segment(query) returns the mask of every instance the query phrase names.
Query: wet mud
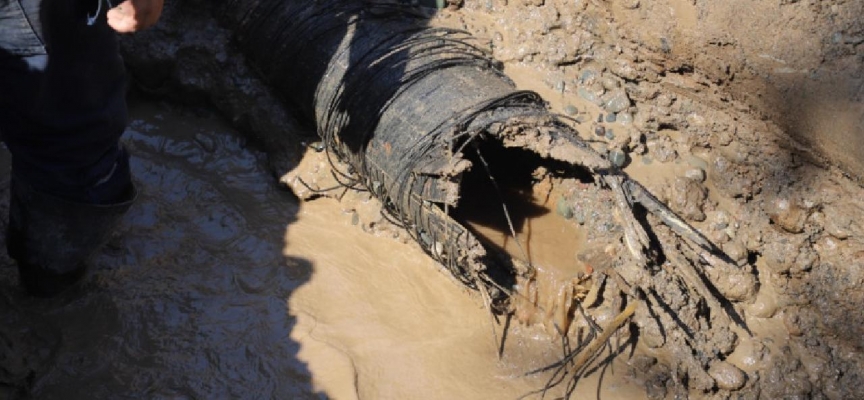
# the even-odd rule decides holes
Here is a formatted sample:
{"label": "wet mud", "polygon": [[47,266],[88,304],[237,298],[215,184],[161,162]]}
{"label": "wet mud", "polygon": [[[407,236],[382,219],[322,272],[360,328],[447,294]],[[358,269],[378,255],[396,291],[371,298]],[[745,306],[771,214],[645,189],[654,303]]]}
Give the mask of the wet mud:
{"label": "wet mud", "polygon": [[[162,103],[136,102],[132,109],[133,121],[123,140],[133,153],[132,166],[141,196],[106,249],[96,257],[82,287],[53,300],[30,299],[15,285],[16,274],[7,258],[0,273],[3,366],[0,370],[0,398],[78,399],[132,397],[175,399],[216,398],[373,398],[476,399],[517,397],[543,386],[544,377],[524,374],[559,357],[557,345],[548,336],[517,328],[510,331],[502,359],[491,333],[492,319],[480,300],[458,285],[414,243],[368,234],[358,226],[352,212],[336,200],[324,199],[302,203],[274,179],[265,154],[248,145],[248,141],[210,111]],[[584,385],[607,398],[639,398],[641,389],[627,381],[622,370],[607,373],[601,388],[595,377]]]}

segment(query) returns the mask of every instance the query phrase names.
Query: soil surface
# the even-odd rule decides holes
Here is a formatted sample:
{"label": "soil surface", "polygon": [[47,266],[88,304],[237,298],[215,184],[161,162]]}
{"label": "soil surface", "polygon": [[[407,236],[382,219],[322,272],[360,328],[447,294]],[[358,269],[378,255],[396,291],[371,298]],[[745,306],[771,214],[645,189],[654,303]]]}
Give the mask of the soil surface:
{"label": "soil surface", "polygon": [[[273,186],[273,174],[287,182],[298,175],[323,188],[331,176],[308,128],[295,121],[231,45],[231,33],[194,7],[194,2],[167,7],[162,26],[124,41],[125,56],[138,90],[178,103],[211,106],[267,154],[247,149],[236,136],[177,132],[158,134],[162,112],[146,105],[127,136],[137,160],[133,166],[146,194],[109,248],[97,258],[85,295],[65,306],[32,302],[13,291],[14,272],[2,271],[5,335],[0,343],[14,350],[0,376],[0,398],[27,390],[48,398],[89,385],[88,394],[124,393],[154,398],[242,397],[425,398],[516,398],[542,386],[550,376],[519,377],[562,356],[554,327],[571,323],[572,315],[553,315],[560,281],[569,281],[568,297],[591,298],[590,286],[604,288],[585,321],[577,318],[570,331],[582,333],[588,320],[606,327],[624,308],[615,279],[572,281],[604,266],[593,261],[590,244],[618,224],[603,193],[582,182],[540,180],[531,191],[546,218],[561,216],[533,248],[573,235],[573,251],[551,256],[560,259],[581,255],[566,273],[546,283],[545,297],[528,301],[550,313],[539,317],[523,312],[509,326],[503,361],[498,361],[491,320],[479,295],[463,290],[399,232],[381,221],[380,204],[362,194],[302,203]],[[579,135],[599,151],[620,157],[626,172],[716,244],[736,263],[736,270],[706,269],[705,275],[728,301],[741,323],[724,325],[705,300],[690,296],[669,265],[645,272],[617,266],[619,275],[649,277],[666,311],[639,306],[629,325],[614,336],[618,353],[611,377],[602,362],[579,384],[577,396],[594,395],[600,378],[605,398],[855,398],[864,381],[864,312],[864,224],[861,158],[864,154],[863,1],[661,1],[465,0],[437,12],[430,25],[465,28],[487,46],[519,88],[538,91],[554,111],[579,120]],[[663,243],[678,243],[668,230],[658,229],[656,239]],[[313,197],[293,181],[297,197]]]}

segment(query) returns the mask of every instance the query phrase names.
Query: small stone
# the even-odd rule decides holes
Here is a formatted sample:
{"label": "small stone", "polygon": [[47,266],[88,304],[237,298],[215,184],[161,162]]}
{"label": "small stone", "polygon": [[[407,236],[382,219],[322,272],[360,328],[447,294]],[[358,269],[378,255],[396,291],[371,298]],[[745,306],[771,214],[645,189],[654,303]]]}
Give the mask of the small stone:
{"label": "small stone", "polygon": [[603,100],[603,107],[607,112],[616,113],[621,112],[630,107],[631,103],[624,89],[618,88],[607,93]]}
{"label": "small stone", "polygon": [[612,90],[616,89],[620,87],[620,83],[615,79],[608,76],[605,76],[601,81],[601,83],[606,90]]}
{"label": "small stone", "polygon": [[703,210],[707,197],[707,189],[701,183],[680,177],[675,179],[672,186],[672,195],[670,201],[670,205],[672,209],[683,217],[695,221],[702,221],[707,218]]}
{"label": "small stone", "polygon": [[607,129],[606,130],[604,137],[609,140],[613,140],[615,139],[615,135],[614,134],[613,129],[609,128]]}
{"label": "small stone", "polygon": [[640,0],[623,0],[621,5],[626,9],[632,10],[638,8],[640,5]]}
{"label": "small stone", "polygon": [[604,126],[600,125],[596,125],[594,128],[594,134],[597,136],[605,136],[606,130],[606,129]]}
{"label": "small stone", "polygon": [[605,119],[607,123],[612,123],[616,122],[617,117],[615,113],[609,113],[606,117]]}
{"label": "small stone", "polygon": [[758,290],[758,284],[754,275],[746,271],[742,270],[722,274],[716,283],[717,288],[728,300],[735,301],[746,301],[752,299],[756,294]]}
{"label": "small stone", "polygon": [[786,199],[781,199],[772,203],[768,211],[769,216],[772,222],[779,226],[784,230],[791,233],[799,233],[803,232],[806,220],[809,215],[809,211]]}
{"label": "small stone", "polygon": [[747,260],[748,254],[747,250],[744,245],[737,241],[730,241],[723,244],[723,249],[726,254],[735,262],[740,265]]}
{"label": "small stone", "polygon": [[572,105],[568,105],[564,108],[564,112],[568,115],[574,115],[578,113],[578,108]]}
{"label": "small stone", "polygon": [[732,391],[741,389],[745,385],[747,378],[745,373],[730,363],[723,361],[714,361],[709,368],[708,373],[715,381],[718,388]]}
{"label": "small stone", "polygon": [[701,169],[704,171],[708,169],[708,163],[704,160],[701,158],[694,155],[690,157],[689,157],[687,161],[689,165],[693,166],[693,167]]}
{"label": "small stone", "polygon": [[581,83],[588,85],[592,84],[595,80],[598,74],[595,70],[591,69],[587,69],[582,72],[582,73],[580,77]]}
{"label": "small stone", "polygon": [[615,166],[619,168],[623,167],[627,160],[627,156],[625,152],[619,149],[615,149],[610,151],[608,156],[611,163]]}
{"label": "small stone", "polygon": [[847,239],[851,234],[852,219],[851,215],[847,215],[837,211],[836,209],[830,209],[825,212],[824,224],[825,231],[832,236],[841,240]]}
{"label": "small stone", "polygon": [[617,122],[621,123],[622,124],[629,124],[633,122],[633,115],[628,112],[620,112],[622,113],[618,113],[616,118]]}
{"label": "small stone", "polygon": [[357,225],[359,224],[360,220],[359,214],[355,212],[354,214],[353,212],[351,223],[356,226]]}
{"label": "small stone", "polygon": [[703,182],[706,178],[705,171],[701,169],[695,168],[692,169],[687,169],[689,170],[685,171],[684,176],[689,179],[699,182]]}
{"label": "small stone", "polygon": [[714,220],[715,229],[721,230],[725,229],[729,226],[730,218],[729,214],[725,211],[721,210],[716,213]]}
{"label": "small stone", "polygon": [[587,101],[592,103],[597,104],[601,101],[600,100],[598,96],[587,89],[583,87],[581,87],[577,89],[577,94],[581,97]]}

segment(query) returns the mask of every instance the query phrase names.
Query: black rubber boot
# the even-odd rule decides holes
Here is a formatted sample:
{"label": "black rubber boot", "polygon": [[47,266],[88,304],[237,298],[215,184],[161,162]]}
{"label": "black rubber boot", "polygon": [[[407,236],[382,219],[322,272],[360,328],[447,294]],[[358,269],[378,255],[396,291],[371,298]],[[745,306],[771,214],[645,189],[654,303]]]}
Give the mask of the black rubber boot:
{"label": "black rubber boot", "polygon": [[115,204],[87,204],[68,201],[58,197],[37,191],[13,175],[11,185],[10,214],[7,236],[7,249],[9,256],[17,262],[22,286],[30,295],[38,297],[53,297],[76,284],[85,275],[87,259],[107,241],[120,219],[134,202],[137,192],[131,184]]}

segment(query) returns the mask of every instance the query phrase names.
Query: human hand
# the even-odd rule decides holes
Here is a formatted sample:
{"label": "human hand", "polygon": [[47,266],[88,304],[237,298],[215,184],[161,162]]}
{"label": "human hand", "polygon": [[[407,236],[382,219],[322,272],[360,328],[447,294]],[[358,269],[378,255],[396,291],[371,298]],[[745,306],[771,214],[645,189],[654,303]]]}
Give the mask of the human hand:
{"label": "human hand", "polygon": [[119,33],[130,33],[145,29],[155,24],[158,20],[161,14],[163,8],[164,0],[126,0],[115,7],[108,11],[107,16],[108,25]]}

